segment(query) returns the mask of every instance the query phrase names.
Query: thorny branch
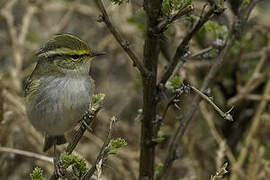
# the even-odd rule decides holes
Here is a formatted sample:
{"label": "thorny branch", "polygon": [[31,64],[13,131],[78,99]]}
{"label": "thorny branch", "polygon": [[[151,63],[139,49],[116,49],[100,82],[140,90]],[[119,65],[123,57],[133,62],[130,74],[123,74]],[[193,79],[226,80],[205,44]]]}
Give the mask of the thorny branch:
{"label": "thorny branch", "polygon": [[180,69],[183,65],[184,65],[185,61],[182,57],[186,54],[188,50],[187,47],[189,42],[197,31],[216,13],[217,13],[217,10],[222,11],[223,11],[223,9],[219,10],[217,6],[214,4],[206,14],[201,17],[195,26],[184,38],[177,48],[177,49],[173,58],[170,62],[167,68],[163,74],[162,73],[161,79],[159,83],[159,85],[166,84],[167,80],[170,78],[174,71],[176,66],[179,64]]}
{"label": "thorny branch", "polygon": [[209,103],[220,115],[220,116],[226,120],[233,121],[233,118],[231,114],[229,113],[231,112],[233,108],[232,108],[228,111],[224,113],[209,97],[194,87],[189,85],[190,88],[195,92],[203,99]]}
{"label": "thorny branch", "polygon": [[[75,133],[72,140],[68,145],[66,149],[66,152],[69,154],[71,154],[78,144],[79,142],[86,130],[90,130],[91,132],[91,126],[93,123],[93,122],[101,108],[101,106],[99,106],[99,107],[95,109],[91,109],[89,110],[85,113],[80,121],[81,122],[81,126],[79,128]],[[56,168],[54,172],[51,176],[50,179],[52,180],[56,180],[59,178],[59,174],[55,171],[57,170]]]}
{"label": "thorny branch", "polygon": [[196,57],[201,56],[209,52],[213,49],[214,49],[214,46],[210,46],[210,47],[203,49],[200,51],[195,53],[188,57],[186,58],[188,59],[192,59]]}
{"label": "thorny branch", "polygon": [[[224,47],[220,52],[220,53],[217,57],[215,64],[213,64],[210,70],[204,79],[203,82],[202,86],[200,91],[204,91],[222,66],[224,62],[225,58],[224,58],[235,39],[237,35],[237,34],[245,24],[251,11],[255,5],[253,1],[242,11],[244,12],[239,14],[240,17],[236,16],[232,27],[230,31],[230,34],[226,43]],[[157,178],[159,180],[163,179],[172,165],[176,157],[175,154],[176,154],[176,150],[181,139],[189,123],[194,117],[194,115],[197,109],[198,103],[199,103],[201,99],[199,95],[196,95],[192,102],[190,109],[185,116],[178,126],[170,141],[168,150],[167,155],[164,162],[164,166]],[[169,77],[170,76],[166,76],[165,80],[161,81],[162,82],[166,82]],[[239,19],[245,19],[243,20],[239,22]],[[252,4],[252,6],[249,5]]]}
{"label": "thorny branch", "polygon": [[147,69],[145,68],[143,64],[139,59],[136,54],[131,48],[129,42],[123,39],[120,34],[113,25],[110,20],[106,10],[102,1],[103,0],[96,0],[96,2],[102,14],[99,18],[98,22],[104,22],[114,37],[123,49],[128,55],[133,62],[134,66],[136,66],[143,76],[147,76],[149,74]]}
{"label": "thorny branch", "polygon": [[73,137],[73,140],[68,145],[66,149],[66,152],[69,154],[71,154],[76,147],[84,133],[87,130],[91,132],[92,131],[88,128],[90,127],[90,129],[93,122],[101,108],[99,108],[95,111],[90,111],[86,112],[81,121],[82,122],[80,127],[79,128],[75,133]]}
{"label": "thorny branch", "polygon": [[193,5],[190,5],[184,8],[179,10],[178,13],[177,12],[174,16],[166,18],[158,24],[158,29],[159,33],[161,32],[165,32],[163,31],[167,30],[168,26],[181,17],[182,17],[187,14],[191,12],[191,10],[192,12],[194,8]]}

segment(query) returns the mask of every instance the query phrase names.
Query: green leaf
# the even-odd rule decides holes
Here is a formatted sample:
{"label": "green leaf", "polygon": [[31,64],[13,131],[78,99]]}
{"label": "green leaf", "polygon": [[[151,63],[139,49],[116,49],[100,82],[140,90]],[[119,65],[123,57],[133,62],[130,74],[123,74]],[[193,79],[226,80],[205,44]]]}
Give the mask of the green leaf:
{"label": "green leaf", "polygon": [[90,104],[89,109],[90,111],[94,111],[101,107],[103,101],[105,97],[105,94],[101,93],[97,93],[99,94],[95,94],[92,96],[92,100]]}
{"label": "green leaf", "polygon": [[179,10],[192,4],[192,0],[163,0],[162,3],[162,8],[161,8],[163,16],[164,15],[168,15],[174,12],[175,11]]}
{"label": "green leaf", "polygon": [[221,40],[226,40],[228,36],[228,28],[224,25],[220,25],[213,21],[210,20],[208,21],[204,24],[204,28],[207,32],[212,33],[217,37],[215,38],[223,39]]}
{"label": "green leaf", "polygon": [[194,15],[191,15],[187,17],[186,20],[187,23],[186,23],[189,29],[193,29],[196,24],[199,20],[200,18],[199,17]]}
{"label": "green leaf", "polygon": [[163,137],[156,137],[158,138],[153,138],[152,141],[158,143],[160,143],[164,141],[166,139]]}
{"label": "green leaf", "polygon": [[118,149],[127,145],[127,142],[122,138],[118,138],[116,139],[112,139],[109,144],[106,151],[107,151],[107,155],[114,154],[116,154]]}
{"label": "green leaf", "polygon": [[164,165],[165,164],[159,163],[156,168],[155,171],[155,177],[157,177],[161,172],[164,166]]}
{"label": "green leaf", "polygon": [[170,8],[170,0],[163,0],[162,5],[162,9],[161,7],[163,15],[165,15],[169,13],[171,9]]}
{"label": "green leaf", "polygon": [[181,81],[180,77],[176,76],[174,77],[169,81],[166,83],[166,88],[172,91],[173,92],[181,86],[182,80]]}
{"label": "green leaf", "polygon": [[118,5],[120,5],[124,3],[128,3],[130,1],[128,0],[110,0],[113,4]]}
{"label": "green leaf", "polygon": [[37,167],[35,167],[35,168],[30,175],[31,179],[32,180],[44,180],[43,175],[43,170],[41,168]]}
{"label": "green leaf", "polygon": [[250,1],[248,0],[243,0],[241,6],[242,7],[243,7],[249,4]]}
{"label": "green leaf", "polygon": [[87,172],[87,168],[86,163],[84,159],[74,155],[70,155],[65,152],[62,152],[60,156],[60,164],[62,168],[66,169],[71,166],[73,171],[73,177],[76,178],[80,178]]}
{"label": "green leaf", "polygon": [[165,140],[164,133],[162,130],[159,130],[157,134],[157,137],[152,139],[153,142],[160,143],[164,141]]}
{"label": "green leaf", "polygon": [[146,32],[146,15],[145,11],[141,10],[139,11],[134,15],[127,19],[127,21],[136,25],[138,29],[143,30],[141,31]]}

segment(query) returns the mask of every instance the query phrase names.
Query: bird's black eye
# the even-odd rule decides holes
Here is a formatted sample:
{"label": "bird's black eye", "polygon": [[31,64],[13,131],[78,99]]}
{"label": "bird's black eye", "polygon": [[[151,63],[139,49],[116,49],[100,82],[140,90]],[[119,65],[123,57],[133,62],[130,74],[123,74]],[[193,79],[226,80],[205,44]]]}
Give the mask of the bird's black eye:
{"label": "bird's black eye", "polygon": [[72,55],[71,57],[74,59],[77,59],[81,56],[77,55]]}

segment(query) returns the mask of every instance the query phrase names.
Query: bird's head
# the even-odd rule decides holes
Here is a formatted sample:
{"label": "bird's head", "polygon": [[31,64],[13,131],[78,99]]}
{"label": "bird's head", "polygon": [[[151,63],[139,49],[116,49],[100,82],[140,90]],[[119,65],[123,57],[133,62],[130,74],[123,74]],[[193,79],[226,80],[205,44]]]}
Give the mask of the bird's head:
{"label": "bird's head", "polygon": [[85,41],[82,40],[78,37],[71,34],[62,34],[54,36],[51,40],[50,40],[46,43],[44,45],[37,54],[38,58],[50,63],[50,67],[56,66],[54,67],[57,68],[65,72],[77,72],[84,71],[89,67],[91,59],[96,56],[103,55],[106,53],[102,52],[97,52],[92,50]]}

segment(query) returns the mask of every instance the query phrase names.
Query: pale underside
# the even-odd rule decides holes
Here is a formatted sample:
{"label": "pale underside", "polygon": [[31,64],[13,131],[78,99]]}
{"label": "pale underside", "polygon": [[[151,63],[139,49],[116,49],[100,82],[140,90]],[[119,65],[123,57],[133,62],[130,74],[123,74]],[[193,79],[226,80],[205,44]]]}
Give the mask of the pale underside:
{"label": "pale underside", "polygon": [[75,126],[82,117],[85,111],[87,111],[89,104],[91,100],[91,95],[93,94],[94,86],[93,80],[86,74],[83,76],[68,76],[61,77],[49,76],[41,77],[39,80],[40,87],[39,88],[40,92],[30,102],[26,104],[27,108],[27,112],[29,119],[34,127],[38,130],[52,136],[61,135],[70,130]]}

